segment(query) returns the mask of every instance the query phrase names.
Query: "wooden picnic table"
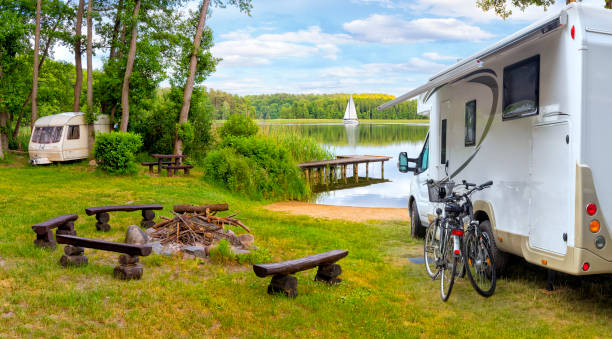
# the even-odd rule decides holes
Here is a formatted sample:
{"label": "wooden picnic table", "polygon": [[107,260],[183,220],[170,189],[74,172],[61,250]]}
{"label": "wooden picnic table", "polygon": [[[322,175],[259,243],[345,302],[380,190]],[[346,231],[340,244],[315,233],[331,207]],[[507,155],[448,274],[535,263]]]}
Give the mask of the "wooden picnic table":
{"label": "wooden picnic table", "polygon": [[158,174],[161,173],[162,166],[165,159],[174,160],[174,162],[175,166],[179,166],[181,162],[181,160],[188,157],[187,155],[167,154],[151,154],[151,157],[157,159]]}

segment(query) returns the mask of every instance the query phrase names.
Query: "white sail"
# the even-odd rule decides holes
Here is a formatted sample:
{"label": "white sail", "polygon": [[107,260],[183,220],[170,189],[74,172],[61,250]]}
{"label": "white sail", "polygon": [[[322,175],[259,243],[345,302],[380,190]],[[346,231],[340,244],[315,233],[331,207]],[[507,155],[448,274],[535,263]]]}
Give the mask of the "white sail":
{"label": "white sail", "polygon": [[345,113],[344,118],[345,123],[358,123],[358,119],[353,99],[351,94],[348,102]]}

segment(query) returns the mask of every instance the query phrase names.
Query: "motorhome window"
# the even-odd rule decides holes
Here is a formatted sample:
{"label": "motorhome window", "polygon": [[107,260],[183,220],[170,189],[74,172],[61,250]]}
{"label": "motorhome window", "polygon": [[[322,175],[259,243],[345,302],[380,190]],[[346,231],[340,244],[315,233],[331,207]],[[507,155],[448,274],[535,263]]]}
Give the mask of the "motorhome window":
{"label": "motorhome window", "polygon": [[70,140],[79,139],[80,137],[80,126],[76,125],[71,125],[68,130],[67,139]]}
{"label": "motorhome window", "polygon": [[38,127],[35,129],[34,136],[32,140],[33,142],[42,144],[55,143],[60,141],[63,127],[59,126],[55,127]]}
{"label": "motorhome window", "polygon": [[502,117],[504,120],[529,116],[538,114],[539,98],[539,83],[540,55],[535,56],[504,68],[503,93],[503,112]]}
{"label": "motorhome window", "polygon": [[442,121],[441,128],[441,164],[445,164],[447,159],[446,158],[446,138],[447,130],[447,119],[443,119]]}
{"label": "motorhome window", "polygon": [[424,172],[428,167],[429,144],[429,140],[427,137],[422,153],[422,158],[420,172]]}
{"label": "motorhome window", "polygon": [[465,146],[474,146],[476,143],[476,99],[467,103],[465,109]]}

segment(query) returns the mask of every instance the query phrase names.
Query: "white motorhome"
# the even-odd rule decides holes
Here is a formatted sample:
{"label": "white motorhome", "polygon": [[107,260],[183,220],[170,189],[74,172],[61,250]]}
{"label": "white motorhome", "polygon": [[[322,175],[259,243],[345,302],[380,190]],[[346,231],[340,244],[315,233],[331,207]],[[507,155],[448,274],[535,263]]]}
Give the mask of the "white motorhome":
{"label": "white motorhome", "polygon": [[403,159],[415,163],[410,189],[409,208],[413,217],[413,233],[420,233],[432,218],[437,204],[429,202],[426,181],[443,179],[447,173],[457,182],[464,180],[479,184],[489,180],[494,182],[493,187],[473,194],[474,210],[482,225],[490,226],[501,263],[505,252],[524,257],[528,262],[554,270],[576,275],[612,273],[612,229],[607,222],[608,217],[612,223],[612,159],[609,152],[612,145],[612,92],[609,87],[612,76],[612,11],[573,3],[560,12],[541,20],[433,76],[426,84],[381,106],[381,110],[419,95],[420,111],[430,116],[430,130],[422,151],[415,159]]}
{"label": "white motorhome", "polygon": [[[84,159],[89,156],[88,141],[88,126],[86,123],[84,113],[78,112],[68,112],[42,117],[35,122],[28,148],[31,164],[47,164],[54,162]],[[110,132],[110,118],[106,115],[100,115],[94,124],[94,132]]]}

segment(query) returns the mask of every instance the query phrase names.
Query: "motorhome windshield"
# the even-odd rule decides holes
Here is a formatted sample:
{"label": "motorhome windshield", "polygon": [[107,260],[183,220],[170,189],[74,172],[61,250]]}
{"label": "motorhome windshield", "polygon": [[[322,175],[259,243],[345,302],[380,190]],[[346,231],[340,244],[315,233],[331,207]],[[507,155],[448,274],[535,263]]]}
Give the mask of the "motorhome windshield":
{"label": "motorhome windshield", "polygon": [[36,127],[33,134],[32,138],[32,142],[37,143],[44,144],[55,143],[60,141],[62,133],[63,127],[61,126],[52,126],[48,127]]}

